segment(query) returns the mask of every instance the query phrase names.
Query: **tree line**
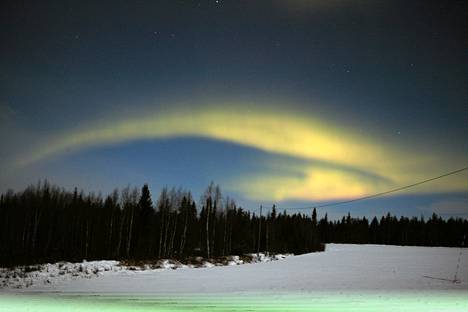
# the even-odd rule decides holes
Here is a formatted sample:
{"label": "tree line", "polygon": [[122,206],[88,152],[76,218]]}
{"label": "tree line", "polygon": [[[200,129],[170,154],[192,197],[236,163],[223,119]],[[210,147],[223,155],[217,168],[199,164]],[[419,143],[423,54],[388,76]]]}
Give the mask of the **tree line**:
{"label": "tree line", "polygon": [[233,199],[223,196],[219,186],[212,183],[208,186],[197,204],[190,191],[164,187],[154,202],[147,184],[140,189],[127,187],[121,190],[115,190],[104,198],[98,195],[66,190],[43,182],[19,192],[8,191],[0,196],[0,266],[46,262],[94,260],[99,259],[149,259],[168,258],[183,259],[196,256],[211,258],[265,251],[273,253],[291,253],[298,254],[324,250],[324,243],[364,243],[433,246],[459,246],[462,236],[468,229],[468,220],[456,219],[443,220],[435,214],[428,220],[413,218],[397,218],[389,214],[378,221],[376,217],[370,222],[365,218],[351,218],[350,214],[339,221],[329,221],[327,215],[318,221],[315,208],[310,214],[277,213],[275,205],[266,213],[259,215],[239,207]]}
{"label": "tree line", "polygon": [[190,192],[182,189],[163,188],[154,204],[147,184],[140,189],[127,187],[120,191],[116,190],[104,198],[91,194],[86,195],[76,189],[70,192],[45,182],[27,188],[21,192],[8,191],[0,196],[0,265],[26,264],[44,262],[93,260],[94,259],[144,259],[167,258],[183,259],[188,257],[199,256],[210,258],[268,250],[277,253],[305,253],[323,249],[315,232],[315,225],[310,217],[303,215],[276,214],[274,210],[267,215],[261,217],[239,207],[233,199],[223,197],[219,186],[212,183],[208,186],[197,204]]}
{"label": "tree line", "polygon": [[321,242],[326,243],[332,242],[337,243],[372,244],[397,245],[422,246],[435,246],[460,247],[468,232],[468,219],[456,218],[443,219],[434,213],[427,220],[422,216],[419,218],[415,217],[409,218],[403,216],[399,218],[388,213],[379,220],[376,216],[370,221],[366,218],[354,218],[349,214],[338,221],[329,222],[326,216],[319,221],[318,228]]}

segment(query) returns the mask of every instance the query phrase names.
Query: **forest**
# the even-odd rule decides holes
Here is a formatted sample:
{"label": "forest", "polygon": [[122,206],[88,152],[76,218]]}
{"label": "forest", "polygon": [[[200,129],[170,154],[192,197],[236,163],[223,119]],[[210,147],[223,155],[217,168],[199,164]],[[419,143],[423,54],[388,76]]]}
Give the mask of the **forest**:
{"label": "forest", "polygon": [[275,206],[265,209],[266,213],[256,214],[239,207],[233,199],[223,196],[219,186],[211,182],[197,203],[190,191],[164,187],[154,202],[147,184],[140,189],[127,187],[121,190],[115,190],[104,198],[100,195],[86,194],[75,189],[71,192],[45,182],[40,182],[20,192],[9,191],[0,196],[0,266],[63,261],[76,261],[105,259],[138,260],[167,258],[182,259],[198,256],[210,258],[259,252],[298,254],[324,250],[325,243],[383,244],[425,246],[460,246],[464,236],[468,231],[468,220],[459,218],[444,219],[434,214],[426,220],[422,217],[418,218],[397,217],[389,214],[380,218],[371,219],[351,217],[350,212],[340,220],[328,220],[327,214],[318,221],[316,209],[311,210],[310,214],[278,212]]}

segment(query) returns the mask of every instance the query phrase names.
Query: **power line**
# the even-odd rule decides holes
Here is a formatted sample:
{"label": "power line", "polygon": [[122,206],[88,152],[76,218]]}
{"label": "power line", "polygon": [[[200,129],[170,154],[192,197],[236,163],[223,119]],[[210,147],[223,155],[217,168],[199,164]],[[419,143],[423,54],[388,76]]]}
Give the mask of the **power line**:
{"label": "power line", "polygon": [[326,204],[318,205],[303,207],[291,207],[281,208],[281,210],[301,210],[326,207],[341,205],[350,203],[369,199],[381,196],[400,191],[413,187],[426,183],[439,179],[452,175],[457,174],[463,171],[468,170],[468,165],[466,167],[453,171],[443,174],[439,176],[428,179],[411,184],[386,191],[362,197],[349,200],[335,202]]}

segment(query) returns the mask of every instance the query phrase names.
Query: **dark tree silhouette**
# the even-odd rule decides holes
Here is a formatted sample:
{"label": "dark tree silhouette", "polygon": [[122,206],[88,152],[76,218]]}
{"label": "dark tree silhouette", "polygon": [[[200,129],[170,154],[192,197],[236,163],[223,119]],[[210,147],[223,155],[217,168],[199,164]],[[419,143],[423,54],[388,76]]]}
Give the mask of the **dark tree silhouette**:
{"label": "dark tree silhouette", "polygon": [[275,205],[260,216],[253,214],[236,205],[234,200],[222,197],[221,189],[213,183],[208,186],[200,201],[199,211],[189,191],[163,188],[154,207],[148,185],[144,185],[140,191],[127,187],[120,191],[115,190],[104,199],[99,195],[90,194],[86,195],[75,188],[72,193],[43,181],[20,192],[9,191],[0,195],[0,266],[46,262],[75,261],[110,258],[117,259],[130,259],[185,258],[195,256],[217,257],[232,254],[254,253],[258,250],[274,253],[302,253],[323,250],[323,243],[362,243],[431,246],[460,246],[464,234],[468,232],[468,220],[459,218],[443,219],[434,213],[429,219],[400,217],[387,214],[379,220],[375,216],[370,223],[366,218],[355,218],[349,213],[340,220],[329,221],[327,214],[319,221],[315,209],[308,215],[299,214],[277,213]]}

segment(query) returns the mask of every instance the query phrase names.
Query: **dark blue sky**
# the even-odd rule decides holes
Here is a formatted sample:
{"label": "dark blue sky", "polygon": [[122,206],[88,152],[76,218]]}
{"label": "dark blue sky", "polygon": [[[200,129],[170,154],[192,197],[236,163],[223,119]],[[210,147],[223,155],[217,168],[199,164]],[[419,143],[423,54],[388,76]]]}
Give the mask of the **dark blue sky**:
{"label": "dark blue sky", "polygon": [[[163,185],[188,187],[198,194],[212,179],[247,208],[255,208],[261,203],[294,206],[359,196],[411,183],[465,166],[468,162],[468,81],[466,4],[461,1],[278,1],[168,1],[88,3],[82,1],[4,2],[1,7],[0,138],[4,144],[0,151],[0,190],[19,189],[44,177],[60,185],[107,193],[113,188],[148,183],[156,194]],[[388,210],[401,214],[416,215],[433,211],[449,214],[468,213],[468,177],[466,173],[404,194],[333,209],[337,215],[347,210],[368,215]]]}

